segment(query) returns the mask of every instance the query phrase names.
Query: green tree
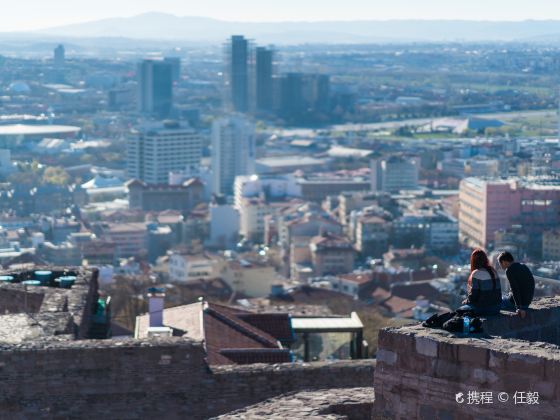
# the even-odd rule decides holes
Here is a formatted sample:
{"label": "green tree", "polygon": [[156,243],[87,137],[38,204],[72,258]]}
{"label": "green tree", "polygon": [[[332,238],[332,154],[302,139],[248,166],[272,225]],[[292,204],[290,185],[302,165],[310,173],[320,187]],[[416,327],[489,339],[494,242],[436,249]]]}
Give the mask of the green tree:
{"label": "green tree", "polygon": [[70,182],[70,177],[68,173],[61,167],[49,167],[44,171],[42,179],[43,183],[48,184],[62,185],[66,185]]}

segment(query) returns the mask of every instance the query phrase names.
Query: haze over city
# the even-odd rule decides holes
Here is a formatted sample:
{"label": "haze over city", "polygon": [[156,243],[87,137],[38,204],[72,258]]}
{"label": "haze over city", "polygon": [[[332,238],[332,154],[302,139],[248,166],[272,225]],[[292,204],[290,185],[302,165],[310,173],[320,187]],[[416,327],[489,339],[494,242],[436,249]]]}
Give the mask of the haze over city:
{"label": "haze over city", "polygon": [[18,31],[35,30],[108,18],[121,17],[129,17],[149,12],[159,12],[173,14],[177,16],[198,16],[230,21],[260,22],[267,21],[381,20],[406,19],[437,20],[441,19],[453,20],[510,21],[560,19],[560,5],[546,0],[514,2],[503,0],[484,0],[461,1],[429,0],[420,1],[410,0],[397,0],[390,2],[378,0],[350,0],[343,3],[336,1],[308,0],[304,2],[289,0],[283,2],[248,0],[233,3],[226,0],[188,1],[162,0],[155,3],[150,0],[124,0],[118,1],[100,0],[95,2],[62,0],[54,0],[47,2],[39,0],[26,0],[19,2],[15,2],[3,9],[0,19],[2,31]]}
{"label": "haze over city", "polygon": [[253,1],[103,0],[87,1],[11,1],[0,13],[0,388],[0,419],[325,419],[458,419],[501,418],[556,420],[560,406],[560,4],[542,0],[526,1]]}

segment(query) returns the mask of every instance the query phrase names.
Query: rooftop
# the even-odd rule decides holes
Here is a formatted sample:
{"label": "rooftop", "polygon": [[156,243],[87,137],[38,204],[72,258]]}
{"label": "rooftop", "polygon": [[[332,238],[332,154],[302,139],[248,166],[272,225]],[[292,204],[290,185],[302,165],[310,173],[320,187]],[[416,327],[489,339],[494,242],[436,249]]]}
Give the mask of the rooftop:
{"label": "rooftop", "polygon": [[[163,325],[173,329],[175,335],[197,340],[205,340],[206,346],[208,363],[212,365],[261,363],[277,363],[290,361],[290,352],[279,343],[283,341],[293,341],[293,336],[289,316],[285,313],[254,313],[238,308],[204,302],[193,303],[163,310]],[[146,336],[149,322],[149,313],[137,317],[135,336],[141,338]]]}
{"label": "rooftop", "polygon": [[30,135],[37,136],[44,135],[46,136],[60,134],[75,134],[81,131],[81,127],[60,125],[33,125],[16,124],[12,125],[0,125],[0,136],[23,136]]}
{"label": "rooftop", "polygon": [[337,317],[333,316],[329,317],[292,317],[292,326],[295,332],[335,332],[340,331],[344,332],[353,331],[360,331],[363,329],[363,325],[360,319],[356,313],[352,313],[350,317]]}
{"label": "rooftop", "polygon": [[261,158],[257,160],[257,164],[264,165],[271,167],[277,167],[279,168],[284,167],[314,165],[324,165],[327,161],[323,159],[316,158],[304,156],[280,156],[276,157]]}

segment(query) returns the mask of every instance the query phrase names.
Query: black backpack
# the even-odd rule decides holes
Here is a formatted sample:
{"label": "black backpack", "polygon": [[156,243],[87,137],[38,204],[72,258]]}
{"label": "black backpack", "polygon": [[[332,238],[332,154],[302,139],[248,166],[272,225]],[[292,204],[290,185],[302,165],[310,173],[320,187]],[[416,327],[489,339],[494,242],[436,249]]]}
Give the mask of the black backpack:
{"label": "black backpack", "polygon": [[479,333],[483,332],[481,319],[477,317],[471,317],[467,315],[467,313],[448,312],[440,315],[435,314],[422,323],[423,326],[429,328],[443,329],[450,332],[460,333],[464,333],[464,327],[465,317],[467,317],[469,325],[468,328],[469,329],[468,333]]}
{"label": "black backpack", "polygon": [[441,314],[435,314],[433,315],[422,323],[423,327],[431,328],[442,329],[444,324],[455,316],[457,312],[449,312]]}
{"label": "black backpack", "polygon": [[[450,332],[463,333],[483,333],[482,324],[482,320],[477,317],[472,318],[465,315],[460,315],[458,314],[443,324],[443,329]],[[469,319],[468,320],[468,331],[465,331],[465,318]]]}

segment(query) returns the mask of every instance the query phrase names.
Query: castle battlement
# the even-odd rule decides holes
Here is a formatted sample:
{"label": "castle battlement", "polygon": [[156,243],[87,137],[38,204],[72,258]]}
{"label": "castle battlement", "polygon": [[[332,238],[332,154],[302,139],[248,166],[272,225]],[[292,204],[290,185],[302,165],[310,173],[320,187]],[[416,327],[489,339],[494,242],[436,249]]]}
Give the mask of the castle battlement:
{"label": "castle battlement", "polygon": [[[485,320],[485,333],[467,336],[415,325],[385,329],[380,332],[377,359],[329,362],[209,366],[204,341],[178,337],[125,338],[100,340],[91,338],[99,317],[97,271],[81,269],[50,269],[51,277],[39,286],[22,283],[37,273],[26,271],[10,273],[13,279],[0,285],[0,368],[0,414],[5,418],[76,417],[106,416],[124,419],[155,417],[201,419],[217,416],[224,418],[246,418],[259,413],[283,413],[294,419],[303,414],[327,418],[439,418],[462,419],[487,417],[553,419],[560,408],[560,297],[536,300],[525,319],[506,313]],[[493,404],[467,404],[467,396],[470,391],[493,393]],[[515,392],[539,393],[539,404],[527,405],[515,404]],[[60,287],[55,278],[68,275],[76,277],[70,288]],[[508,402],[498,401],[499,393],[508,393]],[[455,401],[461,393],[465,399],[462,403]]]}
{"label": "castle battlement", "polygon": [[[557,418],[560,407],[560,297],[541,299],[533,303],[527,317],[522,319],[514,314],[504,313],[484,321],[485,333],[474,335],[453,334],[445,331],[428,329],[419,325],[385,329],[380,332],[374,386],[376,394],[374,413],[390,417],[431,419],[440,418],[459,419],[488,417],[503,418],[531,418],[548,419]],[[469,391],[492,392],[493,404],[467,404]],[[516,404],[515,392],[522,393],[539,393],[539,404]],[[507,393],[508,401],[500,402],[497,397],[501,393]],[[456,400],[461,392],[465,401],[459,404]]]}

